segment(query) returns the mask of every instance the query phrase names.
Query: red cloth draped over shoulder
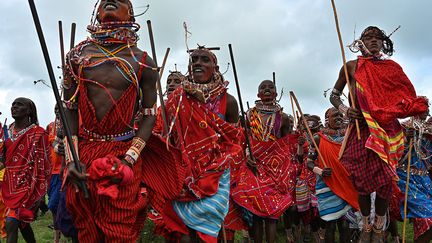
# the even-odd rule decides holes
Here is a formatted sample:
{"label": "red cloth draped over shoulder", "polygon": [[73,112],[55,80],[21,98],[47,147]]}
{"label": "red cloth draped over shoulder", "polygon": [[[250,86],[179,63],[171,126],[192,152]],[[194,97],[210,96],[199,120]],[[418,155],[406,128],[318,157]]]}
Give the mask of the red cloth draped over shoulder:
{"label": "red cloth draped over shoulder", "polygon": [[359,57],[357,63],[357,67],[355,72],[357,101],[368,125],[371,134],[366,143],[366,148],[370,149],[379,155],[381,159],[389,165],[395,175],[395,167],[399,160],[403,154],[404,142],[404,137],[402,128],[397,119],[420,114],[428,109],[427,99],[417,96],[412,84],[399,65],[395,62],[391,60],[380,60],[369,58]]}
{"label": "red cloth draped over shoulder", "polygon": [[279,218],[286,209],[295,203],[294,194],[296,180],[297,146],[298,134],[291,134],[275,141],[261,142],[251,139],[253,155],[257,163],[257,177],[244,163],[234,183],[232,181],[231,195],[233,200],[239,205],[247,209],[255,215],[262,217],[275,219]]}
{"label": "red cloth draped over shoulder", "polygon": [[[181,150],[182,164],[186,171],[185,178],[178,184],[182,189],[181,195],[174,200],[180,201],[195,201],[207,197],[213,196],[217,192],[220,178],[223,172],[236,162],[243,152],[241,145],[243,135],[241,129],[233,126],[222,119],[219,115],[214,113],[207,109],[206,105],[186,93],[181,86],[170,95],[166,103],[167,115],[171,129],[168,138],[170,142],[174,142],[176,149]],[[186,226],[174,211],[170,202],[166,202],[164,206],[155,208],[159,214],[156,218],[155,223],[155,232],[160,235],[175,242],[180,238],[182,234],[188,234],[188,230]],[[217,239],[198,232],[199,237],[207,242],[213,241]],[[219,108],[219,112],[224,112],[224,102],[222,101]]]}
{"label": "red cloth draped over shoulder", "polygon": [[[326,184],[335,194],[344,200],[351,205],[354,209],[359,210],[358,198],[358,194],[351,181],[349,178],[349,174],[341,163],[339,159],[339,152],[341,148],[341,144],[330,140],[324,135],[320,132],[319,134],[320,138],[319,150],[327,166],[332,169],[332,175],[329,177],[323,177]],[[324,168],[323,162],[320,157],[318,157],[319,167]]]}
{"label": "red cloth draped over shoulder", "polygon": [[372,117],[381,124],[389,123],[398,118],[403,118],[420,114],[426,111],[428,107],[427,101],[421,97],[417,97],[414,87],[409,79],[404,72],[401,66],[392,60],[378,60],[362,57],[358,57],[357,66],[355,73],[355,78],[362,88],[364,94],[367,98],[367,103]]}
{"label": "red cloth draped over shoulder", "polygon": [[185,181],[184,180],[182,195],[175,200],[184,201],[193,201],[202,198],[214,195],[218,189],[219,179],[223,172],[228,169],[231,163],[238,154],[242,152],[241,141],[241,129],[235,127],[222,119],[219,115],[212,112],[201,102],[189,95],[180,87],[173,92],[168,99],[167,103],[167,108],[168,118],[171,122],[173,126],[171,132],[177,147],[182,151],[183,163],[188,169]]}
{"label": "red cloth draped over shoulder", "polygon": [[19,137],[13,143],[11,139],[6,140],[6,168],[4,180],[2,184],[2,194],[5,205],[11,209],[32,209],[35,205],[46,193],[50,176],[50,162],[48,156],[48,137],[44,129],[36,125]]}

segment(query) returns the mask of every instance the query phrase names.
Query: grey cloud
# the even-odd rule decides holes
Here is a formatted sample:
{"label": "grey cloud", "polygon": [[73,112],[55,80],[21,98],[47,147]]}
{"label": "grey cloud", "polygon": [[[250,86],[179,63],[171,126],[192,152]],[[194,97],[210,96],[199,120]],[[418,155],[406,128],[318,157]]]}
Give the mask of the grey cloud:
{"label": "grey cloud", "polygon": [[[187,68],[187,56],[184,40],[183,21],[187,22],[192,33],[188,43],[191,48],[195,47],[196,43],[222,47],[217,53],[221,70],[225,70],[226,64],[230,61],[227,44],[233,44],[243,98],[252,104],[256,97],[256,92],[259,82],[265,79],[271,79],[272,71],[276,72],[279,90],[283,86],[286,94],[291,90],[295,91],[305,112],[322,115],[330,105],[327,98],[323,97],[323,91],[333,86],[342,62],[330,1],[314,0],[243,0],[231,1],[227,0],[211,1],[196,0],[176,1],[156,0],[142,1],[134,0],[135,12],[139,12],[147,4],[151,4],[148,13],[137,19],[141,26],[139,47],[151,53],[146,24],[147,18],[152,20],[156,43],[159,64],[167,47],[172,48],[163,81],[177,62],[179,70],[185,72]],[[432,67],[431,47],[432,35],[424,26],[429,22],[432,3],[426,0],[413,1],[395,0],[336,1],[344,44],[347,44],[353,40],[354,25],[358,36],[364,27],[371,25],[380,26],[389,33],[400,24],[402,28],[393,35],[396,51],[394,59],[400,63],[418,90],[419,94],[431,95]],[[7,97],[0,97],[0,110],[7,114],[13,98],[23,93],[36,99],[39,109],[41,124],[47,124],[52,118],[53,97],[47,88],[33,85],[32,81],[41,78],[48,80],[47,73],[27,2],[20,0],[10,0],[0,2],[0,16],[2,23],[9,23],[0,27],[1,36],[0,45],[0,94],[7,93]],[[95,1],[81,0],[41,0],[36,2],[54,66],[60,64],[57,25],[57,20],[63,20],[66,44],[68,47],[70,23],[77,22],[77,42],[87,36],[85,29],[89,22]],[[225,77],[231,81],[229,93],[236,94],[231,68]],[[291,111],[288,95],[281,102],[287,112]],[[353,59],[356,55],[345,49],[347,59]],[[60,74],[56,68],[56,76]]]}

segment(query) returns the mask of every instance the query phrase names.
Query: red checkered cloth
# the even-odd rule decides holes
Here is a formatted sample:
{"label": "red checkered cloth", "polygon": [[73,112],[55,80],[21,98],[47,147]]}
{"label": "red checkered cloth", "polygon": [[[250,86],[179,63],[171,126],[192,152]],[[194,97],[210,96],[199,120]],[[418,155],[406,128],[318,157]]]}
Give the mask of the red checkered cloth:
{"label": "red checkered cloth", "polygon": [[413,218],[413,223],[414,235],[414,239],[417,240],[419,236],[420,236],[429,230],[432,226],[432,218]]}
{"label": "red checkered cloth", "polygon": [[358,140],[355,128],[351,130],[345,150],[341,159],[342,164],[344,165],[349,174],[355,188],[360,195],[368,195],[375,191],[379,197],[390,200],[392,193],[392,186],[393,174],[390,166],[383,161],[375,152],[365,147],[365,144],[370,134],[368,127],[365,123],[360,122],[360,140]]}

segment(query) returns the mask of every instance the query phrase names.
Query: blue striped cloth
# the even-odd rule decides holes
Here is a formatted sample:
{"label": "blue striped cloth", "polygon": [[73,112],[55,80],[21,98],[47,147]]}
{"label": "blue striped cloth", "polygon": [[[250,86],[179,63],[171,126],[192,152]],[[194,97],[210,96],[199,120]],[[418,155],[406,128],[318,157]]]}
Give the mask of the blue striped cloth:
{"label": "blue striped cloth", "polygon": [[319,213],[321,218],[326,221],[330,221],[338,219],[345,215],[351,208],[351,207],[348,203],[332,192],[330,188],[326,184],[322,178],[322,177],[317,175],[316,186],[316,195],[318,199],[318,207]]}
{"label": "blue striped cloth", "polygon": [[205,234],[215,237],[217,237],[224,219],[228,212],[229,208],[230,176],[230,170],[226,169],[219,180],[219,185],[217,193],[214,195],[200,200],[188,202],[182,202],[174,201],[173,206],[174,210],[177,214],[188,227]]}

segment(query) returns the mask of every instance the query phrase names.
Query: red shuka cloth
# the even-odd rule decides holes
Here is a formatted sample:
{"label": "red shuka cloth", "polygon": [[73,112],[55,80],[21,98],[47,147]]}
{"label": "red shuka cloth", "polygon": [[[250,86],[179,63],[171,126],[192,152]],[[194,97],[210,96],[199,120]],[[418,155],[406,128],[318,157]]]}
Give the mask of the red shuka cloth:
{"label": "red shuka cloth", "polygon": [[415,89],[399,64],[389,59],[385,60],[378,60],[370,58],[358,57],[357,66],[355,73],[355,78],[361,86],[363,90],[363,94],[367,97],[367,101],[370,111],[371,116],[379,123],[384,124],[391,122],[398,118],[403,118],[420,114],[425,112],[428,108],[428,104],[426,99],[421,97],[417,97]]}
{"label": "red shuka cloth", "polygon": [[[187,169],[186,177],[183,183],[179,183],[182,187],[182,194],[174,200],[181,201],[194,201],[215,195],[218,189],[219,180],[223,172],[230,167],[230,166],[243,151],[240,145],[242,138],[242,130],[233,126],[225,121],[216,114],[208,110],[203,103],[185,93],[181,87],[175,90],[169,97],[166,103],[167,113],[168,119],[173,126],[169,139],[175,142],[176,146],[182,151],[182,163]],[[178,240],[182,234],[189,234],[187,227],[177,215],[173,209],[171,203],[167,202],[166,207],[162,210],[158,210],[161,216],[157,222],[156,232],[168,239]],[[212,242],[218,240],[214,237],[197,232],[200,238],[206,242]],[[224,113],[225,108],[222,103],[219,112]],[[223,96],[221,104],[225,99]]]}
{"label": "red shuka cloth", "polygon": [[[224,121],[222,118],[208,110],[203,103],[185,93],[182,88],[177,88],[170,96],[167,102],[167,106],[168,120],[174,121],[172,134],[177,146],[181,149],[183,157],[183,163],[190,169],[186,178],[183,184],[183,191],[181,196],[176,200],[183,201],[193,201],[205,197],[214,195],[217,191],[220,177],[237,155],[243,151],[240,145],[242,135],[241,130]],[[176,114],[178,105],[179,107],[178,114]]]}
{"label": "red shuka cloth", "polygon": [[341,163],[339,159],[339,152],[341,148],[341,144],[330,140],[324,135],[320,132],[319,134],[320,138],[319,149],[322,156],[327,166],[324,166],[323,162],[319,156],[318,159],[319,167],[322,168],[327,167],[332,169],[332,175],[329,177],[323,177],[326,184],[335,194],[344,200],[349,204],[356,210],[359,210],[358,198],[358,194],[351,181],[349,178],[349,174],[345,168]]}
{"label": "red shuka cloth", "polygon": [[[179,153],[174,150],[168,152],[164,142],[156,136],[151,136],[145,148],[133,168],[134,179],[132,183],[125,186],[120,186],[116,201],[109,197],[98,195],[97,184],[93,179],[86,182],[91,196],[89,200],[84,199],[82,193],[76,193],[74,186],[69,186],[67,190],[67,206],[73,217],[75,226],[78,230],[79,242],[98,242],[106,240],[113,242],[134,242],[138,238],[143,226],[146,216],[146,208],[148,199],[141,194],[141,189],[143,182],[147,186],[151,199],[155,198],[162,204],[165,197],[174,198],[180,191],[180,184],[183,169],[180,165]],[[89,136],[85,129],[100,135],[120,134],[126,131],[127,127],[125,121],[132,121],[134,116],[134,109],[137,97],[136,86],[130,85],[112,106],[101,120],[96,119],[95,108],[88,97],[86,85],[80,85],[78,104],[80,117],[79,136],[79,159],[87,168],[91,167],[94,160],[111,155],[121,159],[131,145],[131,141],[91,141]]]}
{"label": "red shuka cloth", "polygon": [[245,208],[257,216],[268,218],[278,219],[286,209],[295,203],[294,194],[296,180],[297,146],[298,134],[291,134],[275,141],[261,142],[251,139],[253,155],[257,163],[257,167],[258,175],[256,176],[244,163],[235,182],[232,182],[232,192],[231,190],[232,199],[239,205]]}
{"label": "red shuka cloth", "polygon": [[393,175],[396,176],[395,167],[403,154],[403,149],[404,145],[402,128],[397,119],[420,114],[428,110],[428,104],[426,99],[417,96],[413,86],[399,65],[395,62],[391,60],[381,60],[369,58],[359,57],[357,63],[356,71],[354,75],[357,81],[356,88],[357,101],[368,125],[371,134],[367,139],[365,146],[375,152],[385,162],[390,165]]}
{"label": "red shuka cloth", "polygon": [[17,215],[19,220],[32,221],[32,215],[26,215],[25,218],[20,219],[20,213],[31,214],[35,210],[38,202],[43,198],[46,193],[50,176],[50,163],[48,155],[48,137],[44,129],[36,125],[13,141],[9,138],[6,142],[6,160],[5,164],[6,168],[4,180],[2,184],[2,195],[6,207],[12,210],[17,210]]}

